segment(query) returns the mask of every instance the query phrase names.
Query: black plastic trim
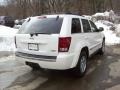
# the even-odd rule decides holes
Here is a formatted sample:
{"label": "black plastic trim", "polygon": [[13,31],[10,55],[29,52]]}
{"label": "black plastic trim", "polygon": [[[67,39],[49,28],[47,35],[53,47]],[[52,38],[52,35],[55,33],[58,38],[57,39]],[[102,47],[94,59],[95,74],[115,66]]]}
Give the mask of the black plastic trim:
{"label": "black plastic trim", "polygon": [[48,56],[38,55],[25,53],[20,52],[16,52],[15,55],[19,57],[30,59],[36,59],[42,61],[56,61],[57,57],[58,56]]}

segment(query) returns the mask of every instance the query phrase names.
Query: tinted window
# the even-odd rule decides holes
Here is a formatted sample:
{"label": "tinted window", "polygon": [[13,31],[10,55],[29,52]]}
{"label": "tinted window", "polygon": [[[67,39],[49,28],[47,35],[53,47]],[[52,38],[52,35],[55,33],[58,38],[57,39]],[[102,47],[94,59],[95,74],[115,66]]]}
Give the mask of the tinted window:
{"label": "tinted window", "polygon": [[81,31],[81,29],[80,20],[76,18],[72,19],[72,33],[80,33]]}
{"label": "tinted window", "polygon": [[11,20],[10,21],[14,19],[11,17],[6,17],[3,19],[7,20]]}
{"label": "tinted window", "polygon": [[98,30],[95,24],[91,21],[90,22],[92,31],[94,32],[98,32]]}
{"label": "tinted window", "polygon": [[88,20],[82,19],[83,28],[84,32],[91,32],[90,24],[89,24]]}
{"label": "tinted window", "polygon": [[37,33],[41,34],[39,33],[44,34],[56,34],[60,33],[61,28],[63,20],[62,18],[34,18],[27,20],[22,26],[20,29],[19,33],[24,34],[28,34]]}

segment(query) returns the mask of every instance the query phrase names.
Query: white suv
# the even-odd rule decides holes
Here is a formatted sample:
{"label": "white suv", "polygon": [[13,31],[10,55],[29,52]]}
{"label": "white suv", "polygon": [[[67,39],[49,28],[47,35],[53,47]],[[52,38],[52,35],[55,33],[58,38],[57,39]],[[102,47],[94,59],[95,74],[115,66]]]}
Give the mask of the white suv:
{"label": "white suv", "polygon": [[30,67],[35,68],[38,64],[41,68],[50,69],[61,70],[72,69],[76,75],[77,75],[81,76],[85,74],[87,65],[87,61],[90,56],[97,51],[99,51],[101,55],[102,53],[103,55],[105,48],[105,38],[103,34],[100,32],[103,30],[102,28],[98,29],[97,28],[95,24],[92,21],[88,20],[84,17],[75,15],[65,14],[63,15],[48,15],[32,17],[26,20],[24,24],[23,24],[15,38],[15,42],[17,50],[16,53],[16,58],[19,60],[25,61],[27,65],[32,66]]}

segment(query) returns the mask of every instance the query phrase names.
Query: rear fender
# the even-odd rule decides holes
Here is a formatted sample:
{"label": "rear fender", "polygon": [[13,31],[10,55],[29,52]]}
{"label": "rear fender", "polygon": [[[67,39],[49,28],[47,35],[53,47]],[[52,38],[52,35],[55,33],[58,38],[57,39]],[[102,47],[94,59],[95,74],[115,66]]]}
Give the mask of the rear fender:
{"label": "rear fender", "polygon": [[[76,49],[75,49],[75,55],[73,59],[73,61],[70,68],[73,68],[76,67],[77,63],[78,63],[79,57],[82,50],[84,47],[89,47],[87,46],[88,44],[87,43],[84,43],[84,44],[79,44],[76,46]],[[89,54],[88,57],[89,57]],[[88,49],[89,49],[89,48]],[[88,50],[89,51],[89,50]]]}

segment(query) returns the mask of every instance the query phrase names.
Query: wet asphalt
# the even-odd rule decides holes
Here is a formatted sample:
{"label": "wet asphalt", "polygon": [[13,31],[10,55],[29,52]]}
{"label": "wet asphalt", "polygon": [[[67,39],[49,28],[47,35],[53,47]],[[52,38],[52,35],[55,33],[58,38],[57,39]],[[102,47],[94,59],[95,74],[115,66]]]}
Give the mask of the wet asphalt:
{"label": "wet asphalt", "polygon": [[33,71],[30,67],[25,65],[22,61],[19,61],[15,60],[15,56],[14,56],[13,52],[0,52],[0,90],[120,90],[120,45],[116,45],[118,46],[107,46],[106,49],[106,53],[102,56],[98,54],[95,55],[90,58],[88,62],[88,68],[85,76],[81,78],[78,78],[72,75],[72,74],[69,70],[67,71],[55,71],[47,70],[43,71],[39,70]]}

